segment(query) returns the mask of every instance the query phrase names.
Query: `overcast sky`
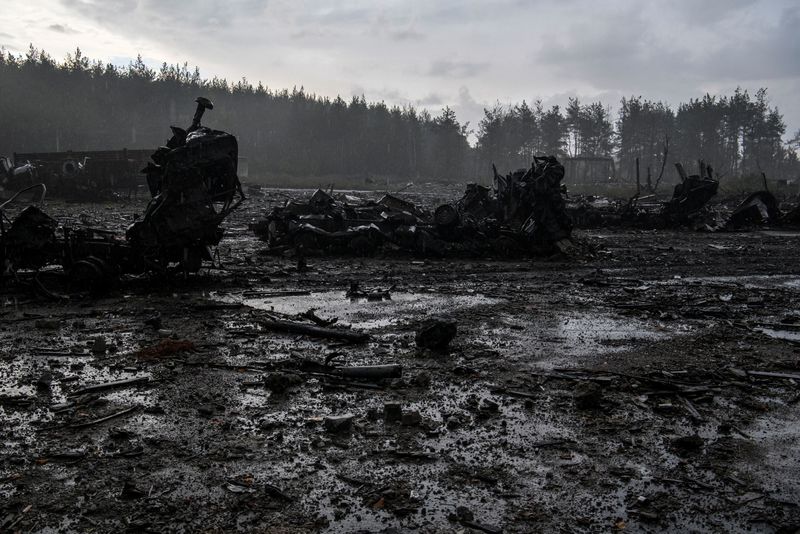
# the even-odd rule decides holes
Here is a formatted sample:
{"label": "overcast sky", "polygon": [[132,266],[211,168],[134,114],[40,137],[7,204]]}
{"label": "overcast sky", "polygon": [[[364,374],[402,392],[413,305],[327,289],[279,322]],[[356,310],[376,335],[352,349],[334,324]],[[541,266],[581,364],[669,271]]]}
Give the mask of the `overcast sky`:
{"label": "overcast sky", "polygon": [[800,129],[800,0],[488,0],[341,0],[334,2],[306,0],[3,0],[5,24],[0,29],[0,45],[15,53],[25,52],[30,42],[59,59],[79,46],[90,58],[126,64],[139,53],[151,64],[187,62],[200,67],[203,77],[219,76],[234,80],[244,77],[277,89],[303,86],[310,92],[331,96],[365,95],[368,100],[382,100],[389,104],[413,104],[436,113],[446,104],[454,108],[460,119],[477,128],[484,107],[540,98],[547,104],[563,104],[573,94],[587,101],[599,99],[617,109],[620,96],[640,95],[674,104],[707,93],[730,93],[737,85],[752,91],[768,86],[771,102],[783,112],[791,134]]}

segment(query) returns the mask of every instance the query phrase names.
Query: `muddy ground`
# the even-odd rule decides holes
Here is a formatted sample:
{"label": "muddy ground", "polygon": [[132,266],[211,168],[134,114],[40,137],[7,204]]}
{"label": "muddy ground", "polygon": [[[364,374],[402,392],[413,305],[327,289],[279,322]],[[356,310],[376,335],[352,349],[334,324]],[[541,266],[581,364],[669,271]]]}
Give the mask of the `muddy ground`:
{"label": "muddy ground", "polygon": [[[254,198],[225,224],[229,231],[219,248],[221,265],[187,281],[128,280],[99,298],[74,292],[69,300],[53,301],[16,284],[0,288],[0,432],[0,531],[41,532],[660,532],[795,532],[800,526],[800,413],[800,233],[764,230],[742,233],[607,231],[578,232],[586,256],[509,262],[486,260],[435,261],[404,257],[307,259],[308,271],[298,271],[295,259],[268,256],[246,226],[287,192],[267,192]],[[263,330],[263,314],[297,314],[313,308],[318,316],[372,336],[366,344],[353,344]],[[47,209],[63,222],[124,228],[143,204],[50,204]],[[343,365],[398,363],[404,368],[400,380],[357,382],[302,371],[300,361],[328,359]],[[417,324],[433,314],[456,319],[459,332],[447,353],[421,350],[413,343]],[[367,289],[392,287],[390,300],[350,300],[345,294],[352,281]],[[385,421],[384,404],[401,402],[402,421]],[[91,385],[132,379],[139,380],[92,391]],[[327,417],[354,416],[340,428]],[[55,281],[48,288],[67,294]]]}

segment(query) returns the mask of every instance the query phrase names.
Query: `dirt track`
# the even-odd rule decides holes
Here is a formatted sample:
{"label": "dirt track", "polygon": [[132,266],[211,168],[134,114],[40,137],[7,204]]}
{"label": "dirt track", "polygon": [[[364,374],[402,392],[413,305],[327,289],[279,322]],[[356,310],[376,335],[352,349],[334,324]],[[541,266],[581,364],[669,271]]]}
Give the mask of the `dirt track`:
{"label": "dirt track", "polygon": [[[800,474],[798,404],[800,397],[800,234],[791,232],[703,233],[604,231],[578,234],[595,252],[584,259],[513,262],[420,260],[412,258],[308,258],[308,271],[298,272],[294,259],[268,257],[246,226],[263,210],[263,200],[254,199],[230,220],[220,251],[223,266],[181,284],[129,281],[102,297],[52,303],[14,286],[1,289],[0,328],[3,350],[0,365],[0,531],[118,532],[122,531],[407,532],[520,532],[793,531],[800,527]],[[264,331],[259,325],[262,311],[294,314],[309,310],[371,335],[369,343],[354,345]],[[401,363],[404,377],[384,383],[345,383],[298,370],[300,359],[323,361],[334,353],[340,365]],[[430,314],[457,319],[459,332],[447,354],[418,350],[414,343],[415,325]],[[120,230],[136,206],[54,205],[50,211]],[[393,288],[390,301],[352,301],[344,296],[351,281],[365,288]],[[350,431],[328,432],[324,417],[353,414]],[[401,402],[406,424],[383,421],[386,402]],[[142,381],[75,396],[87,385],[136,378]],[[160,325],[145,324],[159,314]]]}

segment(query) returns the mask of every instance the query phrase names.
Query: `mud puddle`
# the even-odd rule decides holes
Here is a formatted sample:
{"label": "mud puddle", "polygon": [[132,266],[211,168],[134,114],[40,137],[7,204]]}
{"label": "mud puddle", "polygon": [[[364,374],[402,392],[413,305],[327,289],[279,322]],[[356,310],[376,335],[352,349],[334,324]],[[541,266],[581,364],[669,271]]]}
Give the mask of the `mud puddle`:
{"label": "mud puddle", "polygon": [[800,343],[800,330],[793,330],[773,328],[756,328],[755,330],[764,334],[771,338],[780,340]]}
{"label": "mud puddle", "polygon": [[542,310],[509,310],[506,299],[475,293],[392,292],[390,299],[374,301],[348,298],[345,291],[326,291],[300,295],[274,296],[263,298],[229,295],[216,297],[223,302],[238,303],[257,309],[292,315],[313,309],[318,316],[325,318],[339,318],[339,323],[367,331],[378,331],[407,327],[423,317],[430,315],[455,315],[468,310],[472,315],[483,319],[478,327],[463,328],[464,340],[458,344],[486,350],[502,350],[505,359],[513,359],[536,363],[540,367],[595,363],[598,356],[627,350],[641,343],[662,341],[692,332],[695,328],[683,323],[667,323],[613,315],[598,310],[575,313],[559,312],[549,313]]}
{"label": "mud puddle", "polygon": [[370,300],[362,298],[352,299],[343,291],[326,291],[324,292],[312,292],[307,295],[295,295],[260,298],[225,296],[220,299],[224,302],[236,302],[257,309],[292,315],[313,309],[317,315],[325,318],[334,317],[339,318],[339,323],[346,324],[361,330],[372,330],[399,325],[426,315],[443,315],[462,310],[483,306],[489,306],[501,303],[502,299],[489,297],[479,294],[453,294],[410,292],[392,292],[389,299],[377,300]]}
{"label": "mud puddle", "polygon": [[765,480],[763,488],[765,493],[778,500],[793,502],[800,489],[800,439],[800,414],[792,405],[783,405],[768,416],[760,418],[746,429],[747,434],[752,437],[757,445],[761,462],[744,461],[737,466],[740,471]]}
{"label": "mud puddle", "polygon": [[662,341],[693,332],[692,326],[680,323],[664,323],[617,316],[596,312],[537,314],[531,320],[523,315],[499,315],[499,321],[486,322],[484,327],[472,341],[489,349],[503,350],[504,358],[510,357],[535,363],[537,367],[549,368],[562,365],[579,366],[583,364],[600,363],[596,360],[603,355],[627,350],[640,343]]}

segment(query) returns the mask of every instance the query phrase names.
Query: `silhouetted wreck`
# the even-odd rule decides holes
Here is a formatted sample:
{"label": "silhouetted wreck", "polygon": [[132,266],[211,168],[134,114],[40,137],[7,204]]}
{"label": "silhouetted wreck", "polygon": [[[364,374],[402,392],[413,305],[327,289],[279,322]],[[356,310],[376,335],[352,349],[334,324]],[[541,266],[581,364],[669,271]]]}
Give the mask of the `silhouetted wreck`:
{"label": "silhouetted wreck", "polygon": [[596,228],[621,226],[648,229],[657,229],[686,227],[695,229],[702,228],[713,228],[716,224],[713,213],[707,209],[708,203],[718,193],[719,181],[714,176],[712,167],[704,162],[699,161],[699,174],[687,175],[680,163],[675,164],[682,181],[675,186],[672,197],[666,202],[656,201],[654,194],[643,196],[638,194],[626,202],[590,197],[577,198],[569,203],[568,212],[579,228]]}
{"label": "silhouetted wreck", "polygon": [[767,179],[764,175],[764,189],[749,194],[737,205],[731,203],[731,199],[724,200],[711,208],[710,203],[719,190],[719,182],[714,176],[712,167],[701,160],[699,164],[700,174],[687,175],[680,163],[675,164],[682,181],[674,187],[672,199],[665,202],[655,200],[655,195],[635,196],[628,201],[616,201],[601,197],[586,196],[569,199],[567,211],[577,227],[585,229],[611,227],[622,227],[646,229],[685,229],[709,231],[735,231],[767,226],[782,227],[800,227],[800,204],[788,200],[783,208],[789,210],[784,213],[778,200],[767,188]]}
{"label": "silhouetted wreck", "polygon": [[21,189],[40,183],[46,185],[48,196],[74,201],[88,201],[113,199],[124,193],[129,196],[137,191],[139,186],[143,182],[140,169],[150,158],[153,150],[121,150],[14,153],[13,161],[9,158],[0,158],[0,186],[7,192]]}
{"label": "silhouetted wreck", "polygon": [[766,190],[761,190],[750,194],[745,198],[733,212],[725,224],[726,229],[735,230],[744,229],[757,226],[770,225],[778,225],[782,222],[783,216],[780,210],[778,201],[773,194]]}
{"label": "silhouetted wreck", "polygon": [[167,145],[157,149],[145,171],[152,198],[143,216],[129,227],[124,238],[103,229],[62,227],[59,235],[58,223],[36,206],[28,206],[11,222],[2,210],[8,203],[0,205],[0,261],[3,273],[15,273],[21,269],[38,269],[50,265],[61,265],[71,281],[99,285],[122,274],[163,273],[174,271],[186,274],[198,271],[203,261],[212,259],[210,248],[220,242],[223,232],[219,225],[244,199],[237,173],[238,148],[236,138],[231,134],[201,126],[200,121],[206,109],[213,109],[211,102],[199,97],[196,114],[188,131],[172,126],[173,134]]}
{"label": "silhouetted wreck", "polygon": [[553,157],[536,157],[531,167],[502,176],[496,170],[492,189],[476,184],[469,184],[462,198],[457,201],[439,206],[432,214],[407,201],[388,194],[377,201],[366,201],[344,195],[334,196],[321,190],[316,191],[307,201],[290,200],[284,206],[273,209],[263,220],[252,226],[255,233],[269,244],[269,251],[276,254],[315,255],[333,255],[342,254],[365,255],[395,252],[430,257],[467,256],[496,257],[520,257],[539,254],[551,254],[570,246],[572,224],[565,211],[563,179],[564,167]]}

